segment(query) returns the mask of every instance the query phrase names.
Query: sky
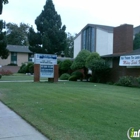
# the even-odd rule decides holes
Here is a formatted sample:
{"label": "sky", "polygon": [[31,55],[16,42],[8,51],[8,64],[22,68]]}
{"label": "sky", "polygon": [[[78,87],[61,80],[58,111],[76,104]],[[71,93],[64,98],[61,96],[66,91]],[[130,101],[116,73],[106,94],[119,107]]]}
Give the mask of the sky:
{"label": "sky", "polygon": [[[53,0],[54,5],[57,12],[61,17],[62,23],[64,25],[66,25],[66,32],[68,32],[72,34],[75,34],[80,32],[82,28],[88,24],[96,24],[112,26],[116,27],[122,24],[131,24],[135,27],[140,25],[140,12],[139,10],[140,0],[85,0]],[[0,14],[0,19],[4,20],[7,24],[9,22],[18,24],[22,22],[33,26],[36,31],[36,26],[34,22],[37,16],[39,16],[46,2],[46,0],[9,0],[9,3],[3,6],[3,12],[1,16]]]}

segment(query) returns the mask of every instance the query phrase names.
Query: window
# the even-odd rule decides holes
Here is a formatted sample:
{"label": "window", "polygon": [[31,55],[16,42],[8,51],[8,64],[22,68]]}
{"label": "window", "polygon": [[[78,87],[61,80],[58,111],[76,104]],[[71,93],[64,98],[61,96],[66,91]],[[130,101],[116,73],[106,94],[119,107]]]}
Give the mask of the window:
{"label": "window", "polygon": [[91,51],[89,52],[93,52],[95,47],[95,29],[91,27],[89,27],[85,29],[82,33],[82,49],[85,49]]}
{"label": "window", "polygon": [[28,61],[31,62],[32,62],[33,54],[28,54]]}
{"label": "window", "polygon": [[11,55],[11,63],[16,64],[17,64],[17,53],[16,52],[12,52]]}

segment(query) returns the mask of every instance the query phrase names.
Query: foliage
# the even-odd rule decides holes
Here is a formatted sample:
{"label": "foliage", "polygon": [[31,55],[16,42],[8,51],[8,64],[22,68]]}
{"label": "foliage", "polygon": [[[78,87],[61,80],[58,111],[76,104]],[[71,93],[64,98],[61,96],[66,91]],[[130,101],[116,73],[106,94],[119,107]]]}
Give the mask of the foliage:
{"label": "foliage", "polygon": [[85,66],[90,69],[93,69],[94,66],[93,65],[95,61],[100,59],[100,55],[98,53],[94,52],[92,53],[87,57],[86,61]]}
{"label": "foliage", "polygon": [[107,65],[103,59],[98,59],[96,60],[95,60],[92,62],[92,66],[91,64],[89,68],[92,70],[92,75],[94,83],[95,82],[104,82],[105,78],[106,78],[110,71],[110,69],[108,65]]}
{"label": "foliage", "polygon": [[0,0],[0,14],[2,14],[3,6],[3,4],[6,4],[10,1],[6,0]]}
{"label": "foliage", "polygon": [[70,75],[73,76],[73,75],[77,77],[78,80],[79,78],[82,82],[83,78],[83,73],[79,71],[75,71]]}
{"label": "foliage", "polygon": [[0,75],[6,75],[6,76],[14,74],[9,70],[3,70],[3,68],[0,72]]}
{"label": "foliage", "polygon": [[71,70],[70,66],[72,65],[72,61],[67,59],[67,60],[62,61],[58,61],[59,65],[58,63],[59,67],[59,75],[62,75],[64,73],[69,73],[70,74],[72,70]]}
{"label": "foliage", "polygon": [[61,70],[68,71],[70,68],[72,64],[72,61],[68,59],[63,61],[62,60],[60,67]]}
{"label": "foliage", "polygon": [[42,11],[40,15],[36,18],[35,23],[37,27],[37,31],[36,33],[32,27],[31,27],[29,31],[28,37],[30,46],[29,48],[32,52],[39,53],[56,54],[61,54],[61,51],[64,51],[67,44],[67,39],[66,41],[67,36],[65,32],[66,28],[64,24],[64,26],[62,26],[60,14],[59,16],[55,10],[54,4],[53,4],[52,0],[47,0],[43,10]]}
{"label": "foliage", "polygon": [[34,63],[32,62],[28,62],[30,63],[25,64],[27,63],[23,63],[18,72],[19,73],[34,73]]}
{"label": "foliage", "polygon": [[7,40],[8,44],[13,45],[22,45],[27,46],[29,45],[28,41],[28,37],[29,27],[30,29],[29,25],[24,23],[20,23],[19,27],[17,24],[13,23],[8,23],[7,25],[6,23],[7,35]]}
{"label": "foliage", "polygon": [[69,77],[69,81],[77,81],[77,76],[75,75],[73,75]]}
{"label": "foliage", "polygon": [[6,59],[8,57],[9,53],[9,52],[6,47],[7,47],[6,33],[7,32],[2,32],[2,31],[4,27],[4,23],[1,19],[0,21],[0,56],[2,59]]}
{"label": "foliage", "polygon": [[137,81],[140,86],[140,75],[138,78],[137,76]]}
{"label": "foliage", "polygon": [[71,64],[71,68],[72,70],[81,69],[85,67],[86,60],[87,58],[90,54],[91,53],[87,50],[83,50],[79,52],[72,65]]}
{"label": "foliage", "polygon": [[17,64],[11,63],[6,66],[17,66]]}
{"label": "foliage", "polygon": [[23,62],[18,72],[19,73],[26,73],[27,69],[25,62],[24,64]]}
{"label": "foliage", "polygon": [[0,80],[2,78],[2,74],[0,74]]}
{"label": "foliage", "polygon": [[74,36],[72,36],[69,32],[67,35],[67,45],[64,51],[64,53],[65,57],[69,57],[73,58],[73,53],[74,49],[73,51],[74,47]]}
{"label": "foliage", "polygon": [[60,80],[68,80],[70,76],[68,73],[65,73],[60,76]]}
{"label": "foliage", "polygon": [[95,82],[99,82],[103,81],[109,72],[110,68],[109,67],[105,62],[105,60],[101,59],[99,55],[100,54],[93,52],[95,53],[91,53],[89,57],[87,58],[86,62],[86,66],[87,68],[92,70],[92,81]]}
{"label": "foliage", "polygon": [[130,87],[133,86],[133,85],[135,78],[131,76],[124,76],[120,77],[119,81],[116,83],[117,85]]}
{"label": "foliage", "polygon": [[140,33],[137,33],[135,36],[133,43],[133,50],[139,49],[140,47]]}

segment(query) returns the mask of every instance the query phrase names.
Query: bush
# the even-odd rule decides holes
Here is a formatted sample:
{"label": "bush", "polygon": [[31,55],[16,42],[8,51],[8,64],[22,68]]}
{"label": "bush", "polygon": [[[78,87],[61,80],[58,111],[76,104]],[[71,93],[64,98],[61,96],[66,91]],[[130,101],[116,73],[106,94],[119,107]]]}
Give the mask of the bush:
{"label": "bush", "polygon": [[138,84],[140,85],[140,75],[137,79]]}
{"label": "bush", "polygon": [[1,80],[2,76],[0,73],[0,78]]}
{"label": "bush", "polygon": [[34,63],[32,62],[27,63],[27,67],[26,65],[27,69],[26,67],[26,73],[34,73]]}
{"label": "bush", "polygon": [[116,84],[117,85],[130,87],[133,86],[133,85],[135,78],[131,76],[123,76],[123,78],[122,76]]}
{"label": "bush", "polygon": [[71,76],[67,73],[65,73],[60,76],[60,80],[68,80],[70,77]]}
{"label": "bush", "polygon": [[23,63],[18,72],[19,73],[26,73],[27,69],[26,65],[27,64]]}
{"label": "bush", "polygon": [[82,82],[83,78],[83,73],[79,71],[75,71],[70,75],[72,76],[76,76],[78,80],[79,78]]}
{"label": "bush", "polygon": [[72,65],[72,61],[70,60],[66,60],[62,61],[58,61],[59,65],[58,63],[59,67],[59,75],[62,75],[64,73],[69,73],[70,74],[72,70],[71,70],[70,66]]}
{"label": "bush", "polygon": [[62,62],[61,63],[60,69],[66,71],[68,71],[69,70],[71,65],[72,65],[72,61],[70,60],[65,60]]}
{"label": "bush", "polygon": [[6,76],[14,74],[9,70],[5,71],[6,70],[2,70],[0,73],[0,75],[6,75]]}
{"label": "bush", "polygon": [[85,67],[86,60],[87,58],[90,54],[91,53],[87,50],[83,50],[79,52],[71,66],[71,69],[74,70],[81,69]]}
{"label": "bush", "polygon": [[30,62],[26,64],[24,63],[23,63],[18,72],[19,73],[34,73],[34,63]]}
{"label": "bush", "polygon": [[6,66],[17,66],[17,64],[11,63]]}
{"label": "bush", "polygon": [[74,75],[72,76],[70,76],[69,81],[77,81],[77,77]]}

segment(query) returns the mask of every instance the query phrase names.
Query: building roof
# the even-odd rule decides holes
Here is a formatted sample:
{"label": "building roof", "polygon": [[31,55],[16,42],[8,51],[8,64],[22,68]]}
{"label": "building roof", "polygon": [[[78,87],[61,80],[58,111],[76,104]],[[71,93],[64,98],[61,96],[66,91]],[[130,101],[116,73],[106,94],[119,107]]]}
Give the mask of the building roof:
{"label": "building roof", "polygon": [[29,47],[27,46],[13,45],[7,45],[7,49],[11,52],[15,52],[28,53],[32,53],[29,49]]}
{"label": "building roof", "polygon": [[[113,33],[114,27],[112,26],[101,25],[95,24],[87,24],[76,36],[74,39],[75,39],[80,35],[78,34],[82,34],[81,33],[85,28],[90,27],[99,28],[107,31]],[[138,27],[133,28],[133,33],[134,35],[140,32],[140,26],[136,26]]]}
{"label": "building roof", "polygon": [[88,27],[90,27],[99,28],[104,30],[108,32],[112,32],[113,34],[113,31],[114,27],[112,26],[101,25],[95,24],[87,24],[76,36],[74,39],[75,39],[80,35],[82,31]]}
{"label": "building roof", "polygon": [[111,58],[123,56],[128,55],[140,55],[140,49],[136,49],[136,50],[131,51],[133,52],[121,53],[112,54],[101,56],[103,58]]}
{"label": "building roof", "polygon": [[83,30],[89,26],[92,27],[96,28],[100,28],[109,32],[113,32],[114,27],[112,26],[101,25],[95,24],[88,24],[81,30]]}

